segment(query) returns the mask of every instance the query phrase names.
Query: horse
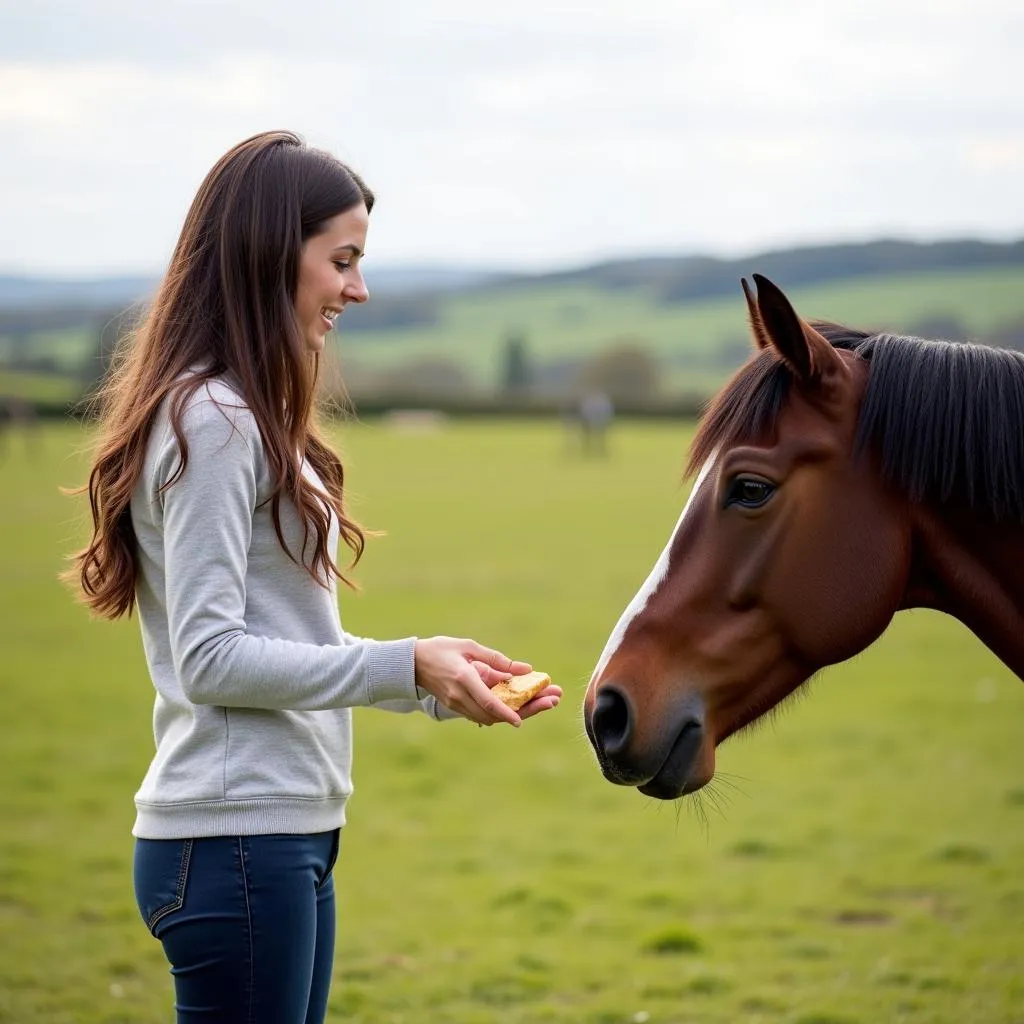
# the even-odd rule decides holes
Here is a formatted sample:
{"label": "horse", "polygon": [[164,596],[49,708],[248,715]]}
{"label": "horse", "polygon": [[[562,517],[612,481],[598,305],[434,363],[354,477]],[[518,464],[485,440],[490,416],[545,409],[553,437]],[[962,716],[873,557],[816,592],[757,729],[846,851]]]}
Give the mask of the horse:
{"label": "horse", "polygon": [[585,728],[605,778],[665,801],[697,791],[713,778],[717,745],[775,708],[821,668],[849,659],[877,640],[900,609],[933,608],[957,618],[1015,674],[1024,679],[1024,354],[990,347],[854,330],[830,322],[804,321],[777,285],[757,273],[743,286],[756,350],[706,408],[691,448],[686,474],[697,478],[672,534],[645,583],[620,616],[592,674],[583,703]]}

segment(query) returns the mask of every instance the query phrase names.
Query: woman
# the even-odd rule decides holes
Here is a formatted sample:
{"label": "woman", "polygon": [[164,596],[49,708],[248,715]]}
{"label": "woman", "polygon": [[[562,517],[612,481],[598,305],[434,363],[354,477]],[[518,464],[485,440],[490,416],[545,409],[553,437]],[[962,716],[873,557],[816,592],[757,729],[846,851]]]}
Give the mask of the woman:
{"label": "woman", "polygon": [[135,891],[142,917],[165,949],[174,976],[178,1021],[312,1024],[325,1018],[334,940],[333,866],[350,793],[352,706],[371,706],[518,726],[523,718],[556,706],[562,691],[551,686],[517,714],[498,701],[489,687],[531,667],[469,640],[442,637],[380,641],[354,638],[340,628],[336,594],[338,538],[359,558],[365,535],[344,510],[342,465],[314,424],[314,387],[326,336],[348,304],[369,298],[360,267],[374,195],[351,169],[289,133],[273,132],[252,137],[226,153],[205,179],[190,209],[165,278],[142,326],[104,391],[101,439],[89,480],[94,532],[71,574],[92,609],[110,619],[138,610],[147,662],[156,691],[154,759],[136,797]]}

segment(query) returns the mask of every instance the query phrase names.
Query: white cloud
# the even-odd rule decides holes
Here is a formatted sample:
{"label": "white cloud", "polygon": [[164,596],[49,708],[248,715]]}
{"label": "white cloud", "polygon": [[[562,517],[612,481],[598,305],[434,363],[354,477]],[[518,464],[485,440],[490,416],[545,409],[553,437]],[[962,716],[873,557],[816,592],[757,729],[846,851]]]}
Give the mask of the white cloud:
{"label": "white cloud", "polygon": [[56,67],[10,64],[0,67],[0,123],[18,124],[40,132],[59,131],[64,139],[69,131],[83,136],[89,134],[96,112],[108,110],[142,115],[154,108],[203,107],[211,112],[258,113],[268,101],[269,84],[259,60],[226,59],[198,72],[151,69],[130,63],[86,63]]}
{"label": "white cloud", "polygon": [[373,0],[359,4],[312,0],[143,5],[127,0],[37,0],[3,16],[0,34],[0,267],[81,273],[157,269],[165,260],[197,184],[222,151],[251,132],[290,126],[354,164],[381,196],[370,237],[371,256],[383,263],[412,259],[546,265],[649,249],[739,251],[801,239],[864,237],[883,231],[922,236],[970,233],[1004,236],[1024,233],[1019,177],[1024,154],[1024,15],[1017,0],[835,0],[831,3],[650,0],[562,3],[528,0],[499,7],[466,0]]}
{"label": "white cloud", "polygon": [[982,172],[998,172],[1007,171],[1024,172],[1024,137],[981,139],[968,143],[964,156],[969,167]]}

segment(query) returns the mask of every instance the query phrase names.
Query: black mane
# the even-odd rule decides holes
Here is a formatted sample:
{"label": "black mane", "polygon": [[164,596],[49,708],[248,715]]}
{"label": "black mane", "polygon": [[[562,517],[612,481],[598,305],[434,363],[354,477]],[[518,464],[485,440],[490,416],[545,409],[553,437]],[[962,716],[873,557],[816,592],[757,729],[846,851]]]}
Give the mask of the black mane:
{"label": "black mane", "polygon": [[[1024,354],[980,345],[865,332],[818,321],[813,326],[836,348],[853,352],[870,363],[866,388],[858,424],[858,450],[870,449],[878,456],[884,477],[917,502],[966,504],[973,512],[993,520],[1024,523]],[[795,378],[773,350],[761,350],[736,375],[705,413],[693,446],[689,471],[703,464],[718,446],[762,442],[771,438]]]}

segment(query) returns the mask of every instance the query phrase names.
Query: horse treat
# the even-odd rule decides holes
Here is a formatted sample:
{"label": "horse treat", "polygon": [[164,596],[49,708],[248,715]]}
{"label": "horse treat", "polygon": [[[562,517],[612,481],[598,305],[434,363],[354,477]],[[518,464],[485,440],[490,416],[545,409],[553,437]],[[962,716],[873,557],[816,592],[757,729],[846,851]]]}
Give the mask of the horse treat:
{"label": "horse treat", "polygon": [[533,671],[528,673],[516,676],[497,684],[492,688],[492,692],[507,706],[513,710],[517,711],[552,683],[549,674],[537,671]]}

